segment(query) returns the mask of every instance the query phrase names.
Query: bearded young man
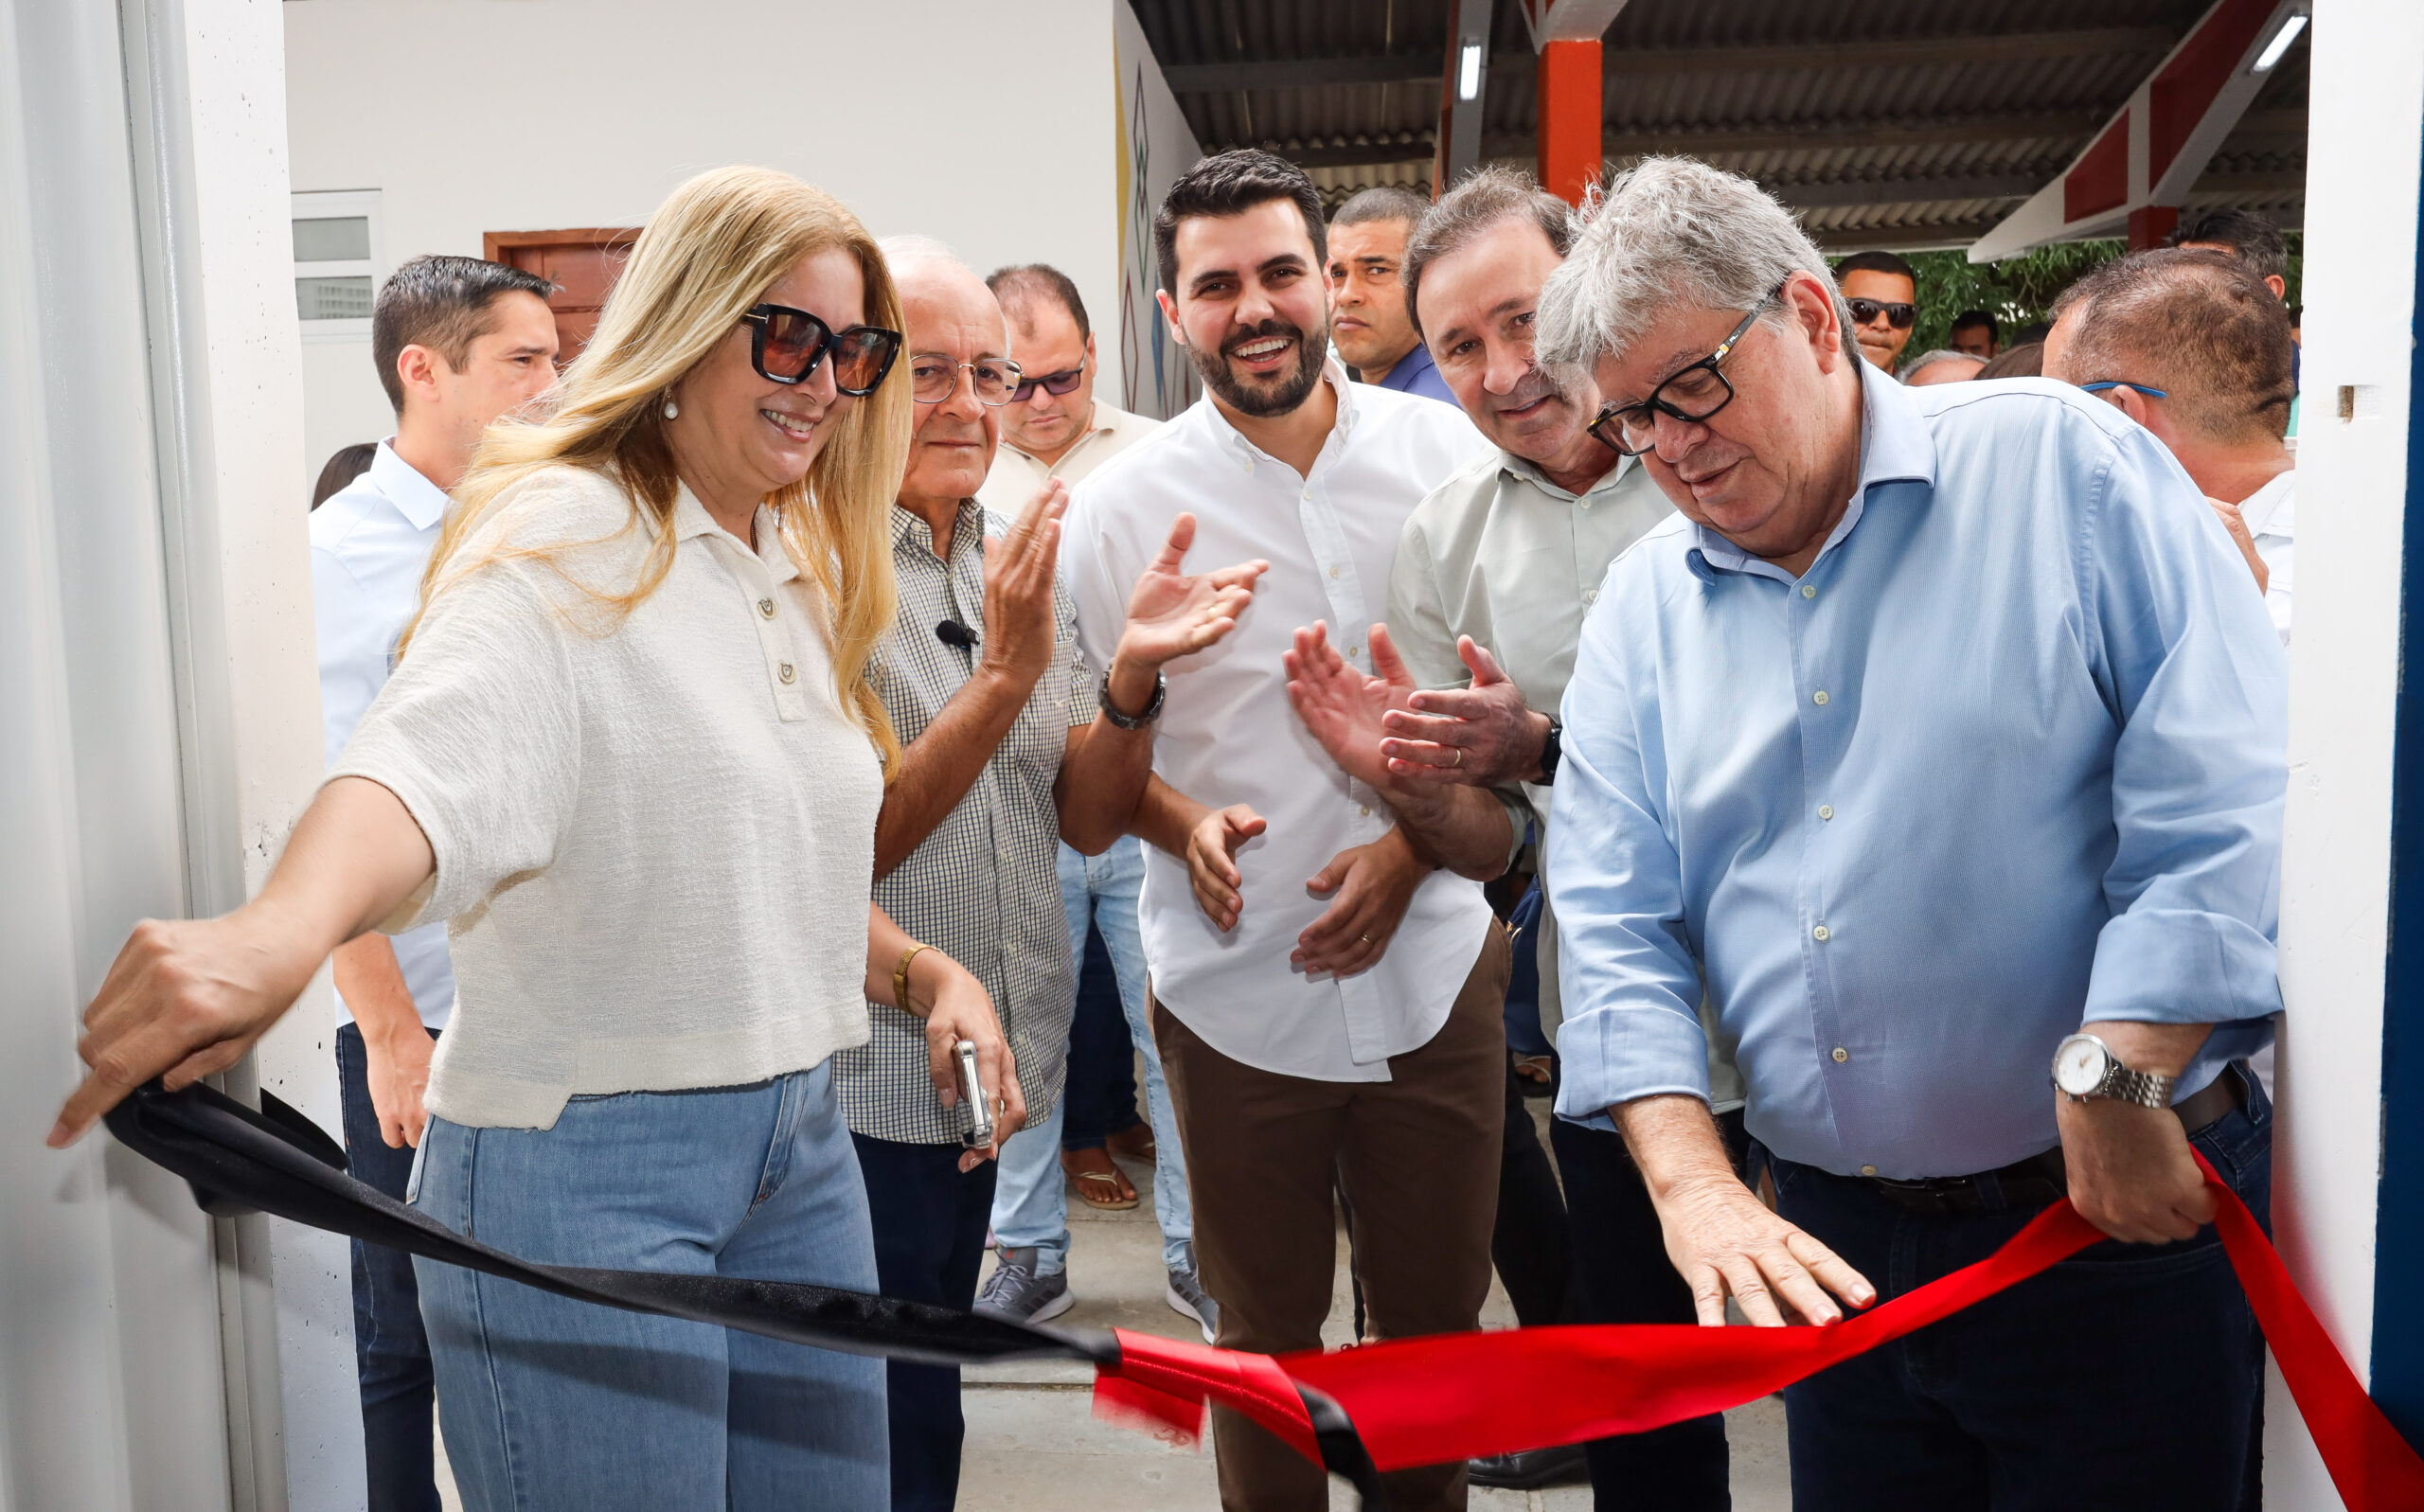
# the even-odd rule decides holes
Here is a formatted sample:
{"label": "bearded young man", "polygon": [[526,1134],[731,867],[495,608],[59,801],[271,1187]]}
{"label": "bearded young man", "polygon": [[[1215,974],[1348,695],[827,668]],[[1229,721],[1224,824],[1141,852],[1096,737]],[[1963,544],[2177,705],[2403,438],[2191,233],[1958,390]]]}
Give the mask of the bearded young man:
{"label": "bearded young man", "polygon": [[[1126,589],[1181,514],[1193,513],[1208,558],[1267,560],[1253,605],[1218,647],[1168,663],[1165,731],[1134,827],[1151,845],[1141,906],[1154,1019],[1193,1189],[1197,1254],[1225,1346],[1274,1354],[1318,1346],[1333,1287],[1338,1189],[1351,1203],[1355,1261],[1375,1332],[1391,1337],[1474,1328],[1488,1289],[1503,1105],[1502,1005],[1509,952],[1475,883],[1439,871],[1393,823],[1385,799],[1333,763],[1291,713],[1282,659],[1300,623],[1369,624],[1383,598],[1403,523],[1422,496],[1485,448],[1463,416],[1437,402],[1353,383],[1330,362],[1319,196],[1301,169],[1271,154],[1244,150],[1203,159],[1175,183],[1154,222],[1162,311],[1205,382],[1206,397],[1078,488],[1065,538],[1083,651],[1095,659],[1120,631]],[[1328,1505],[1323,1473],[1258,1427],[1224,1414],[1215,1438],[1224,1506],[1316,1511]],[[1407,1509],[1461,1507],[1466,1477],[1461,1464],[1392,1475],[1392,1502]]]}
{"label": "bearded young man", "polygon": [[[1560,843],[1551,809],[1560,758],[1560,708],[1584,624],[1611,562],[1675,511],[1647,470],[1589,434],[1599,398],[1587,374],[1551,374],[1535,363],[1533,328],[1544,280],[1563,262],[1577,228],[1572,207],[1520,172],[1495,168],[1467,177],[1421,220],[1409,246],[1405,277],[1417,326],[1461,406],[1498,449],[1458,471],[1416,508],[1398,549],[1385,626],[1372,627],[1379,678],[1346,667],[1327,637],[1307,632],[1291,659],[1292,695],[1307,726],[1342,765],[1380,789],[1426,850],[1470,875],[1512,864],[1535,837],[1545,853]],[[1522,1324],[1691,1323],[1693,1299],[1666,1258],[1658,1217],[1619,1135],[1560,1119],[1551,1130],[1559,1175],[1545,1177],[1550,1204],[1561,1175],[1566,1203],[1525,1223],[1519,1203],[1542,1183],[1523,1164],[1541,1157],[1529,1116],[1511,1084],[1495,1259]],[[1728,1450],[1722,1418],[1715,1415],[1593,1443],[1586,1453],[1599,1506],[1654,1505],[1674,1512],[1722,1512],[1729,1503]],[[1575,1450],[1538,1450],[1474,1463],[1477,1482],[1523,1487],[1547,1484],[1572,1466]],[[1541,1021],[1552,1034],[1560,1022],[1558,921],[1546,906],[1529,934],[1538,952]],[[1732,1149],[1742,1146],[1741,1082],[1720,1039],[1712,1034],[1713,1110]],[[1570,1232],[1571,1254],[1540,1254],[1542,1228]]]}

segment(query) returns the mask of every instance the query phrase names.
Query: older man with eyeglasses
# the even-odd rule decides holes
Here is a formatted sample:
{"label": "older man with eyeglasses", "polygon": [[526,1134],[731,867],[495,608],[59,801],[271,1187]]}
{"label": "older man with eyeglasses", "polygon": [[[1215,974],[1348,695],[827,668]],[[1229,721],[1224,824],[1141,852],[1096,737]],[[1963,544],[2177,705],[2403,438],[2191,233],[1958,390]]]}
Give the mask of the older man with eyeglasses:
{"label": "older man with eyeglasses", "polygon": [[[2285,656],[2234,547],[2186,475],[2148,433],[2078,391],[2038,382],[1902,387],[1863,358],[1823,258],[1785,210],[1750,182],[1685,159],[1649,159],[1614,181],[1541,300],[1540,357],[1593,367],[1604,402],[1594,432],[1641,461],[1681,512],[1615,561],[1588,619],[1567,695],[1549,891],[1564,932],[1561,1115],[1623,1132],[1705,1325],[1722,1324],[1729,1296],[1756,1325],[1831,1321],[1981,1258],[2064,1197],[2112,1239],[1982,1306],[1787,1389],[1796,1508],[2237,1508],[2247,1470],[2261,1340],[2215,1235],[2198,1153],[2262,1216],[2269,1208],[2271,1110],[2245,1066],[2281,1005],[2272,947],[2284,787]],[[1773,1212],[1735,1174],[1707,1111],[1703,983],[1749,1085],[1748,1128],[1775,1182]]]}
{"label": "older man with eyeglasses", "polygon": [[[1056,862],[1061,842],[1097,853],[1122,833],[1148,778],[1165,664],[1220,642],[1252,596],[1257,562],[1191,578],[1179,569],[1193,534],[1192,516],[1174,521],[1158,554],[1134,580],[1116,639],[1098,676],[1078,649],[1074,604],[1055,571],[1065,489],[1047,483],[1007,525],[973,500],[998,446],[998,419],[1023,377],[995,295],[944,247],[921,238],[884,243],[902,305],[914,431],[892,521],[899,614],[870,670],[903,748],[875,823],[874,898],[917,944],[895,970],[903,980],[914,955],[931,946],[983,982],[999,1016],[1030,1121],[1048,1119],[1060,1094],[1076,982]],[[992,1154],[1015,1129],[975,1135],[967,1100],[945,1102],[933,1090],[924,1019],[871,1001],[869,1042],[833,1057],[839,1099],[852,1131],[871,1213],[880,1286],[886,1295],[966,1308],[973,1302],[996,1180]],[[956,1498],[962,1432],[956,1368],[893,1361],[887,1373],[894,1512],[947,1512]]]}

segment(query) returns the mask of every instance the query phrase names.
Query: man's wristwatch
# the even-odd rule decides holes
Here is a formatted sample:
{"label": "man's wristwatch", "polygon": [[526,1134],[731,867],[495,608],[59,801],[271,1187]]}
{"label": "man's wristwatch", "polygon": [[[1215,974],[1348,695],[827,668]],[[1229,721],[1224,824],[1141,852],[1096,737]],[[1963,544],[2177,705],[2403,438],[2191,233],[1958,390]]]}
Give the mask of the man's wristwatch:
{"label": "man's wristwatch", "polygon": [[1107,667],[1101,680],[1098,702],[1102,713],[1117,727],[1128,730],[1140,729],[1157,720],[1164,707],[1167,691],[1166,678],[1157,670],[1152,697],[1145,709],[1135,716],[1128,715],[1118,708],[1112,695],[1112,672]]}
{"label": "man's wristwatch", "polygon": [[1548,719],[1547,730],[1543,739],[1540,759],[1540,785],[1553,785],[1558,768],[1561,759],[1561,723],[1553,716]]}
{"label": "man's wristwatch", "polygon": [[2076,1103],[2093,1098],[2110,1098],[2158,1110],[2169,1108],[2176,1077],[2133,1070],[2125,1065],[2099,1037],[2082,1033],[2066,1037],[2058,1047],[2052,1067],[2052,1084]]}

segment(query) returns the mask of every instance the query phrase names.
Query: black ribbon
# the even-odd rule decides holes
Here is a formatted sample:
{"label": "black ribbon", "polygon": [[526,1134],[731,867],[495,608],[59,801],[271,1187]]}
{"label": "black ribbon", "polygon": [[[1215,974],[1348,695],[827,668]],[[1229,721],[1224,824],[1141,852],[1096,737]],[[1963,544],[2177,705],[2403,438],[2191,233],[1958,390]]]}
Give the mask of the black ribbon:
{"label": "black ribbon", "polygon": [[[847,1353],[946,1365],[968,1365],[1024,1359],[1077,1359],[1115,1373],[1121,1359],[1117,1338],[1108,1331],[1015,1324],[929,1304],[810,1284],[536,1264],[474,1241],[346,1173],[344,1149],[307,1117],[265,1092],[259,1112],[201,1083],[169,1094],[156,1081],[141,1086],[104,1117],[120,1143],[187,1182],[204,1211],[222,1218],[257,1211],[594,1304],[682,1318]],[[1300,1385],[1327,1469],[1355,1485],[1368,1512],[1386,1512],[1378,1473],[1345,1411],[1325,1394]]]}

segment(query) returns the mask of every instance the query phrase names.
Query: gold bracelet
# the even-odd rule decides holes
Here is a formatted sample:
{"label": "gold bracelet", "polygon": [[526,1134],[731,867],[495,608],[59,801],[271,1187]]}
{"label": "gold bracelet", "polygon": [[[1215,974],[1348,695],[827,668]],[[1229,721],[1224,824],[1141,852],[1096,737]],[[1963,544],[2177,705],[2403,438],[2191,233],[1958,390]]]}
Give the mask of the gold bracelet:
{"label": "gold bracelet", "polygon": [[911,965],[918,954],[933,948],[928,945],[918,942],[901,954],[893,972],[897,1006],[903,1011],[912,1011],[908,982],[908,975]]}

